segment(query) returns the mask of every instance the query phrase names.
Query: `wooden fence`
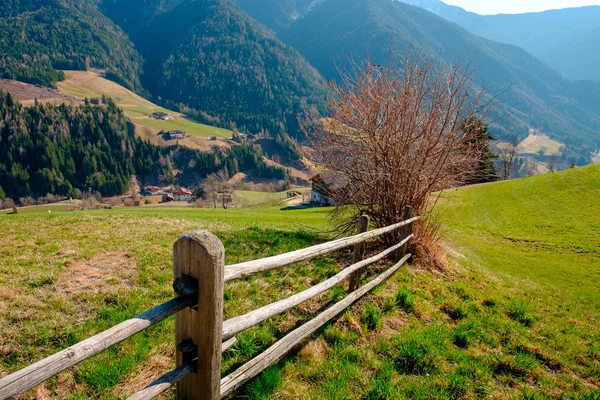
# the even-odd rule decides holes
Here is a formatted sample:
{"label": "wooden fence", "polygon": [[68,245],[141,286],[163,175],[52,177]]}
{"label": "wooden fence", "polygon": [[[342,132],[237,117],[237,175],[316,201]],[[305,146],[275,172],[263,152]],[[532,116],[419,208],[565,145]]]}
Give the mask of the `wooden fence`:
{"label": "wooden fence", "polygon": [[[134,395],[129,399],[152,399],[176,384],[177,399],[191,399],[216,400],[227,396],[281,358],[295,346],[393,274],[412,256],[406,252],[408,242],[412,237],[412,224],[420,218],[413,216],[412,207],[404,209],[405,221],[384,228],[368,231],[368,217],[361,217],[357,235],[336,240],[286,254],[228,266],[224,265],[224,249],[220,239],[208,232],[200,231],[180,238],[174,245],[174,288],[176,297],[131,319],[5,377],[0,380],[0,399],[6,399],[31,389],[63,371],[97,354],[170,316],[175,315],[177,359],[177,368],[153,382]],[[354,245],[353,264],[334,276],[302,292],[240,316],[223,321],[223,296],[225,283],[329,254]],[[296,329],[229,375],[221,379],[221,354],[235,343],[235,335],[323,293],[348,278],[350,279],[350,294],[309,322]],[[401,242],[376,255],[364,260],[365,241],[400,230]],[[394,255],[398,261],[395,265],[361,287],[361,271],[366,267],[390,255]]]}

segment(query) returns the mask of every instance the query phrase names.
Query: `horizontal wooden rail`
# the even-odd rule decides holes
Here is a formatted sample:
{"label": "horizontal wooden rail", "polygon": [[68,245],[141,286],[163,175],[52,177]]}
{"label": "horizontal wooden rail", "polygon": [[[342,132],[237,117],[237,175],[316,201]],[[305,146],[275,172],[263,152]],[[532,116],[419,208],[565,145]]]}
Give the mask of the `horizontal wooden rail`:
{"label": "horizontal wooden rail", "polygon": [[237,341],[238,340],[234,337],[232,337],[222,343],[222,352],[224,352],[226,351],[234,345]]}
{"label": "horizontal wooden rail", "polygon": [[129,400],[147,400],[152,399],[164,392],[186,376],[195,372],[196,366],[192,364],[184,364],[161,377],[147,386],[143,389],[129,398]]}
{"label": "horizontal wooden rail", "polygon": [[[152,399],[164,392],[186,376],[196,371],[197,365],[195,364],[185,364],[173,370],[159,378],[129,398],[128,400],[147,400]],[[222,352],[225,352],[235,344],[237,340],[234,337],[222,343]]]}
{"label": "horizontal wooden rail", "polygon": [[221,398],[228,396],[237,388],[250,379],[256,376],[265,369],[277,361],[296,345],[355,302],[367,293],[393,275],[412,255],[408,254],[392,267],[367,284],[362,287],[331,307],[309,322],[293,331],[267,349],[266,351],[242,366],[231,374],[221,380]]}
{"label": "horizontal wooden rail", "polygon": [[269,318],[288,310],[328,290],[341,282],[355,272],[384,258],[397,250],[406,244],[414,235],[410,235],[400,243],[372,257],[352,265],[327,280],[289,298],[276,302],[240,316],[224,321],[223,326],[223,338],[227,339],[264,321]]}
{"label": "horizontal wooden rail", "polygon": [[0,379],[0,399],[4,400],[33,388],[59,373],[84,361],[98,354],[116,344],[184,309],[196,305],[197,295],[177,297],[166,302],[133,318],[123,322],[107,330],[31,365],[19,371]]}
{"label": "horizontal wooden rail", "polygon": [[227,266],[225,270],[225,282],[227,282],[251,276],[258,273],[280,268],[328,254],[341,249],[364,242],[365,241],[385,234],[411,224],[419,219],[419,217],[415,217],[387,227],[374,230],[349,237],[339,239],[307,248],[276,256],[261,259]]}

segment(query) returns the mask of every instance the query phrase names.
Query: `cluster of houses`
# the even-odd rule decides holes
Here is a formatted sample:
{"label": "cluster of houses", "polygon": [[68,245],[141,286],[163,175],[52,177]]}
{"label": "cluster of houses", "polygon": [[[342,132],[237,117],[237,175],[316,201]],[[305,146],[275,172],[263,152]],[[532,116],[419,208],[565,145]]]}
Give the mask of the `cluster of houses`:
{"label": "cluster of houses", "polygon": [[158,187],[154,186],[147,186],[143,188],[141,195],[144,196],[162,196],[162,202],[184,201],[187,202],[194,200],[193,192],[188,189],[180,187],[172,191],[166,190],[162,190]]}
{"label": "cluster of houses", "polygon": [[[348,180],[333,173],[324,172],[316,175],[310,179],[312,185],[312,189],[310,193],[310,203],[321,206],[335,206],[335,201],[331,198],[333,194],[345,190]],[[141,192],[141,196],[162,196],[162,203],[173,202],[190,202],[196,199],[191,190],[183,187],[179,187],[173,190],[164,190],[156,186],[145,186]],[[287,192],[287,198],[302,196],[300,192],[293,190]]]}

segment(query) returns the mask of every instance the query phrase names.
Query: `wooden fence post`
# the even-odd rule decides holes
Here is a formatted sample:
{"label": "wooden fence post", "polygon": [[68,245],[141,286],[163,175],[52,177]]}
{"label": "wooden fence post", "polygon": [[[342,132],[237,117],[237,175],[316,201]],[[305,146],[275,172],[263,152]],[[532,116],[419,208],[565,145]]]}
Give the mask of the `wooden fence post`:
{"label": "wooden fence post", "polygon": [[[356,264],[364,259],[366,244],[364,241],[354,246],[353,260],[352,264]],[[362,270],[358,270],[350,276],[349,287],[349,292],[353,292],[359,288],[362,275]],[[369,221],[369,217],[365,215],[361,215],[359,218],[357,232],[358,234],[363,233],[368,231]]]}
{"label": "wooden fence post", "polygon": [[[412,223],[401,228],[400,233],[400,238],[399,242],[400,242],[407,238],[412,233],[413,229]],[[414,210],[412,206],[408,205],[403,208],[402,219],[404,221],[410,219],[414,217]],[[396,260],[402,259],[407,253],[408,243],[406,243],[397,251],[396,256]]]}
{"label": "wooden fence post", "polygon": [[220,400],[221,358],[223,313],[224,269],[224,247],[220,240],[213,234],[203,231],[198,231],[180,238],[174,245],[174,286],[180,295],[185,294],[186,286],[197,285],[198,307],[188,308],[176,314],[176,330],[177,366],[192,362],[197,358],[197,369],[195,374],[188,375],[177,384],[177,400]]}

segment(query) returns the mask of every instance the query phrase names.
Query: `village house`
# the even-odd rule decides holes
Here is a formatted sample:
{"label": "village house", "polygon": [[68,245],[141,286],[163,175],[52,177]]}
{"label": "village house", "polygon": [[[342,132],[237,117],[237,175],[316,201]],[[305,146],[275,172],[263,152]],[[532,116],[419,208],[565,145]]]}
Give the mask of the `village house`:
{"label": "village house", "polygon": [[147,186],[145,187],[144,187],[141,194],[144,196],[152,196],[159,195],[160,189],[159,187],[153,186]]}
{"label": "village house", "polygon": [[189,189],[183,188],[178,188],[180,189],[176,189],[173,193],[173,196],[175,201],[192,201],[193,197],[192,198],[192,193]]}
{"label": "village house", "polygon": [[101,98],[90,98],[89,101],[90,104],[95,105],[99,105],[103,104],[103,102]]}
{"label": "village house", "polygon": [[166,140],[171,140],[182,139],[188,136],[186,132],[181,130],[171,130],[173,131],[168,131],[163,133],[163,138]]}
{"label": "village house", "polygon": [[312,189],[310,195],[310,202],[313,204],[325,206],[332,206],[336,205],[335,201],[330,197],[335,193],[338,193],[347,186],[347,179],[340,175],[330,172],[324,172],[316,175],[309,180],[312,182]]}
{"label": "village house", "polygon": [[152,114],[151,113],[151,118],[155,118],[154,119],[167,121],[173,119],[173,117],[166,113],[162,112],[156,112]]}

